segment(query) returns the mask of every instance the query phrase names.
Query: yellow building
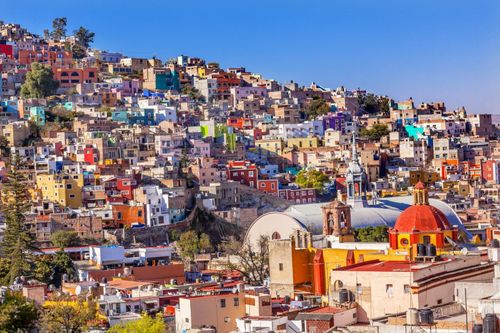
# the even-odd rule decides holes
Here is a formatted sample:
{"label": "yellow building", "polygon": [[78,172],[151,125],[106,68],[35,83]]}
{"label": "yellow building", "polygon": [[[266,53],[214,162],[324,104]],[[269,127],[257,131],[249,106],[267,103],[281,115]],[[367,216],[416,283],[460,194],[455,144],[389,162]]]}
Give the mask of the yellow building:
{"label": "yellow building", "polygon": [[263,139],[261,140],[256,140],[255,142],[255,146],[261,150],[262,152],[266,152],[266,151],[276,155],[281,155],[285,147],[284,143],[282,139]]}
{"label": "yellow building", "polygon": [[299,149],[304,148],[316,148],[320,146],[320,140],[318,137],[312,136],[307,136],[309,137],[295,138],[288,138],[287,143],[287,147],[291,148],[295,148]]}
{"label": "yellow building", "polygon": [[203,79],[206,78],[207,73],[206,72],[206,67],[201,66],[199,67],[198,68],[198,77]]}
{"label": "yellow building", "polygon": [[82,206],[82,188],[84,184],[83,174],[76,174],[72,175],[66,174],[38,174],[36,180],[36,184],[39,191],[41,191],[43,200],[47,200],[56,202],[65,207],[78,208]]}

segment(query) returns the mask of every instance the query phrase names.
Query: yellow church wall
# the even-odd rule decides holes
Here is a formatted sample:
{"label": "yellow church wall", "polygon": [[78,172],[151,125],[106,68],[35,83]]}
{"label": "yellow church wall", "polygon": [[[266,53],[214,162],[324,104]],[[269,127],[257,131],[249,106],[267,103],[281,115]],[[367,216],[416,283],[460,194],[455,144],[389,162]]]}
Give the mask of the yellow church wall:
{"label": "yellow church wall", "polygon": [[313,282],[313,260],[315,253],[315,249],[306,248],[304,249],[292,249],[293,278],[294,285],[300,284],[306,282]]}
{"label": "yellow church wall", "polygon": [[[314,248],[309,248],[305,249],[293,249],[292,252],[293,278],[293,284],[297,286],[302,284],[308,282],[313,286],[311,292],[313,292],[314,288],[313,262],[315,254],[318,249]],[[345,249],[321,249],[323,252],[324,265],[325,283],[325,290],[329,295],[330,291],[330,287],[331,275],[334,269],[346,266],[346,260],[349,250]],[[378,260],[404,260],[408,254],[408,251],[395,250],[391,250],[387,253],[381,252],[376,252],[372,250],[352,250],[354,253],[354,257],[355,263],[358,263],[362,254],[363,258],[363,261]]]}

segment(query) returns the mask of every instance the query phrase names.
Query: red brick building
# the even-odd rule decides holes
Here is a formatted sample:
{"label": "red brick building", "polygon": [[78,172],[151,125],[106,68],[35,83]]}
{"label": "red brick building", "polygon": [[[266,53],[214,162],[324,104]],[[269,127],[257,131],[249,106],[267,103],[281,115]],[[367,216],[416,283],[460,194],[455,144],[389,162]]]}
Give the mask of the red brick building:
{"label": "red brick building", "polygon": [[258,170],[256,165],[248,161],[230,161],[227,165],[227,179],[237,181],[248,186],[256,188],[257,184],[258,174]]}
{"label": "red brick building", "polygon": [[312,188],[307,189],[285,188],[279,190],[279,196],[284,199],[296,202],[297,204],[301,204],[310,203],[316,202],[317,199],[316,190]]}
{"label": "red brick building", "polygon": [[258,180],[258,184],[257,189],[262,192],[268,193],[274,195],[278,196],[279,187],[279,183],[278,179],[261,179],[263,180]]}

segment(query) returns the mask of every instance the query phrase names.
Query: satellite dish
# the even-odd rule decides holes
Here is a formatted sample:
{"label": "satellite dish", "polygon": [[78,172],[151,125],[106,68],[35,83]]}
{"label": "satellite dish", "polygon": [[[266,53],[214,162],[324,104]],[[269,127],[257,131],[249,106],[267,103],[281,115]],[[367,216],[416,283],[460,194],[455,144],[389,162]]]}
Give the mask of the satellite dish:
{"label": "satellite dish", "polygon": [[82,287],[79,285],[77,285],[75,289],[75,293],[77,296],[81,294],[82,290]]}

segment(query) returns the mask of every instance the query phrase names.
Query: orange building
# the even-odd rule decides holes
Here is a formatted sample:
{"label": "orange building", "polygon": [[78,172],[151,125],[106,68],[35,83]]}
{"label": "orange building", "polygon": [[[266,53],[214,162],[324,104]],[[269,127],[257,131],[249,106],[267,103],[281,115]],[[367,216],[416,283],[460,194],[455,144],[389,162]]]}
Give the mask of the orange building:
{"label": "orange building", "polygon": [[18,52],[18,60],[19,64],[24,65],[29,65],[34,62],[38,62],[47,65],[59,67],[66,67],[71,65],[73,60],[72,52],[61,50],[50,50],[46,49],[36,50],[26,50],[20,49]]}
{"label": "orange building", "polygon": [[111,205],[114,219],[116,224],[121,227],[130,227],[135,224],[141,224],[145,225],[145,210],[144,205],[140,204],[135,205],[119,204]]}
{"label": "orange building", "polygon": [[55,79],[60,83],[60,88],[68,88],[76,85],[82,83],[96,83],[98,78],[98,68],[57,68],[54,72]]}

